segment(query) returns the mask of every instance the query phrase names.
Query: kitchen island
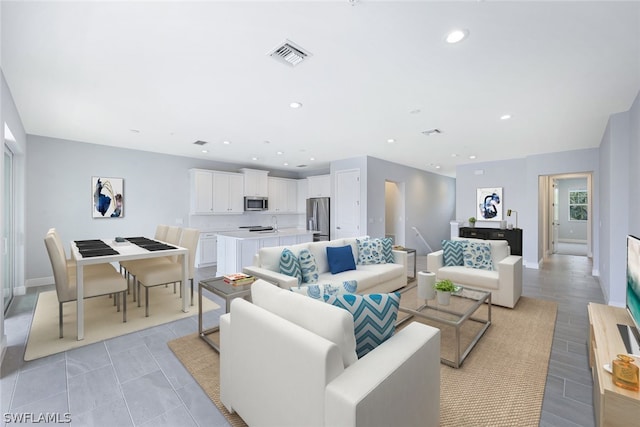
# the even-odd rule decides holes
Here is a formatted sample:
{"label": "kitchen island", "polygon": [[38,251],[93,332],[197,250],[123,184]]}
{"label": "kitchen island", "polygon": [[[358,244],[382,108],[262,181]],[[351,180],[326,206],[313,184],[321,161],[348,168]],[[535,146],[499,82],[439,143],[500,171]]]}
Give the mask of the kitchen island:
{"label": "kitchen island", "polygon": [[259,249],[265,247],[284,246],[313,241],[313,231],[291,228],[286,228],[275,231],[274,230],[256,231],[247,231],[243,230],[219,232],[217,235],[217,276],[241,272],[243,267],[252,265],[254,255],[258,253]]}

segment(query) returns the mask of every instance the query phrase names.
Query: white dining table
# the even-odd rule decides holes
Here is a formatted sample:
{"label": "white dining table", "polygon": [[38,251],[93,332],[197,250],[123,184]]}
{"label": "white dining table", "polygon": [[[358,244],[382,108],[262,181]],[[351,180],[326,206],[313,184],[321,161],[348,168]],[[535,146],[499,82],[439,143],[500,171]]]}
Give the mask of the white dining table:
{"label": "white dining table", "polygon": [[84,340],[84,324],[83,271],[85,266],[95,264],[118,262],[128,260],[144,259],[157,257],[176,256],[181,260],[182,268],[182,312],[189,312],[188,284],[188,275],[189,271],[188,264],[188,249],[164,242],[163,242],[176,248],[173,249],[150,251],[130,242],[120,243],[116,242],[112,239],[100,239],[114,250],[118,252],[118,254],[100,256],[84,257],[81,254],[75,241],[71,241],[71,254],[76,263],[77,299],[77,340]]}

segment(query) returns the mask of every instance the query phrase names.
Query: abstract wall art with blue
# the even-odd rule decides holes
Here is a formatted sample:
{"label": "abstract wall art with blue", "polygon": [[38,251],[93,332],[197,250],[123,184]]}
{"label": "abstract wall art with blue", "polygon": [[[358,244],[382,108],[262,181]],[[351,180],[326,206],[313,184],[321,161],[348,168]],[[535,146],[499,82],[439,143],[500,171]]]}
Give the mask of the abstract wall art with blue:
{"label": "abstract wall art with blue", "polygon": [[477,215],[476,217],[478,221],[502,221],[503,217],[502,210],[503,203],[502,196],[502,188],[477,188]]}
{"label": "abstract wall art with blue", "polygon": [[98,177],[92,177],[92,218],[122,218],[124,215],[124,205],[123,178]]}

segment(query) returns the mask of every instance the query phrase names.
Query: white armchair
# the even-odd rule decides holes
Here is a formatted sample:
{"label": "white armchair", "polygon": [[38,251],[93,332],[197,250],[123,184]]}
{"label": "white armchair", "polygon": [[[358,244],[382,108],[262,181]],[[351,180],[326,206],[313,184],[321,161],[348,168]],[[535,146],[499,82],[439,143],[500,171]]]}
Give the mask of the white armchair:
{"label": "white armchair", "polygon": [[251,426],[437,426],[439,422],[440,353],[440,330],[415,322],[410,324],[359,360],[355,356],[355,340],[353,332],[353,319],[347,311],[277,287],[259,279],[252,287],[253,304],[241,299],[232,301],[231,311],[220,318],[221,342],[220,399],[229,411],[236,412]]}

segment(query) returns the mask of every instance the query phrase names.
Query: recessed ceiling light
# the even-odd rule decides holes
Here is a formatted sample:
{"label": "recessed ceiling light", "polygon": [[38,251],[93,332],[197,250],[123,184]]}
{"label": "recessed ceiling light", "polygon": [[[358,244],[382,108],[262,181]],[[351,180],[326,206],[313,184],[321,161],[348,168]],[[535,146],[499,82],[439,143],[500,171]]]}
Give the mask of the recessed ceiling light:
{"label": "recessed ceiling light", "polygon": [[469,159],[472,159],[470,160],[476,159],[476,155],[471,155],[470,154]]}
{"label": "recessed ceiling light", "polygon": [[447,43],[448,43],[452,44],[457,43],[463,40],[469,35],[469,31],[465,29],[459,30],[461,29],[457,29],[452,31],[447,34],[446,39]]}
{"label": "recessed ceiling light", "polygon": [[208,153],[208,150],[202,150],[202,153]]}
{"label": "recessed ceiling light", "polygon": [[389,138],[391,139],[387,139],[387,143],[392,144],[396,142],[395,139]]}
{"label": "recessed ceiling light", "polygon": [[452,156],[451,157],[455,158],[458,157],[458,154],[454,153],[450,155]]}
{"label": "recessed ceiling light", "polygon": [[277,151],[276,155],[277,154],[278,155],[282,155],[285,154],[281,151]]}
{"label": "recessed ceiling light", "polygon": [[509,114],[505,114],[500,117],[500,120],[507,120],[511,118],[512,116]]}
{"label": "recessed ceiling light", "polygon": [[226,140],[222,142],[224,143],[222,144],[226,145],[230,145],[231,143],[230,141]]}
{"label": "recessed ceiling light", "polygon": [[284,162],[283,164],[284,166],[288,166],[290,164],[288,162]]}
{"label": "recessed ceiling light", "polygon": [[298,102],[292,102],[291,104],[290,102],[290,107],[294,109],[298,109],[298,108],[302,107],[302,103]]}
{"label": "recessed ceiling light", "polygon": [[257,161],[258,159],[258,157],[252,157],[253,162],[254,161]]}
{"label": "recessed ceiling light", "polygon": [[310,160],[311,161],[315,161],[315,158],[314,157],[310,157],[309,161]]}
{"label": "recessed ceiling light", "polygon": [[440,169],[442,167],[440,165],[436,165],[435,167],[436,169]]}

